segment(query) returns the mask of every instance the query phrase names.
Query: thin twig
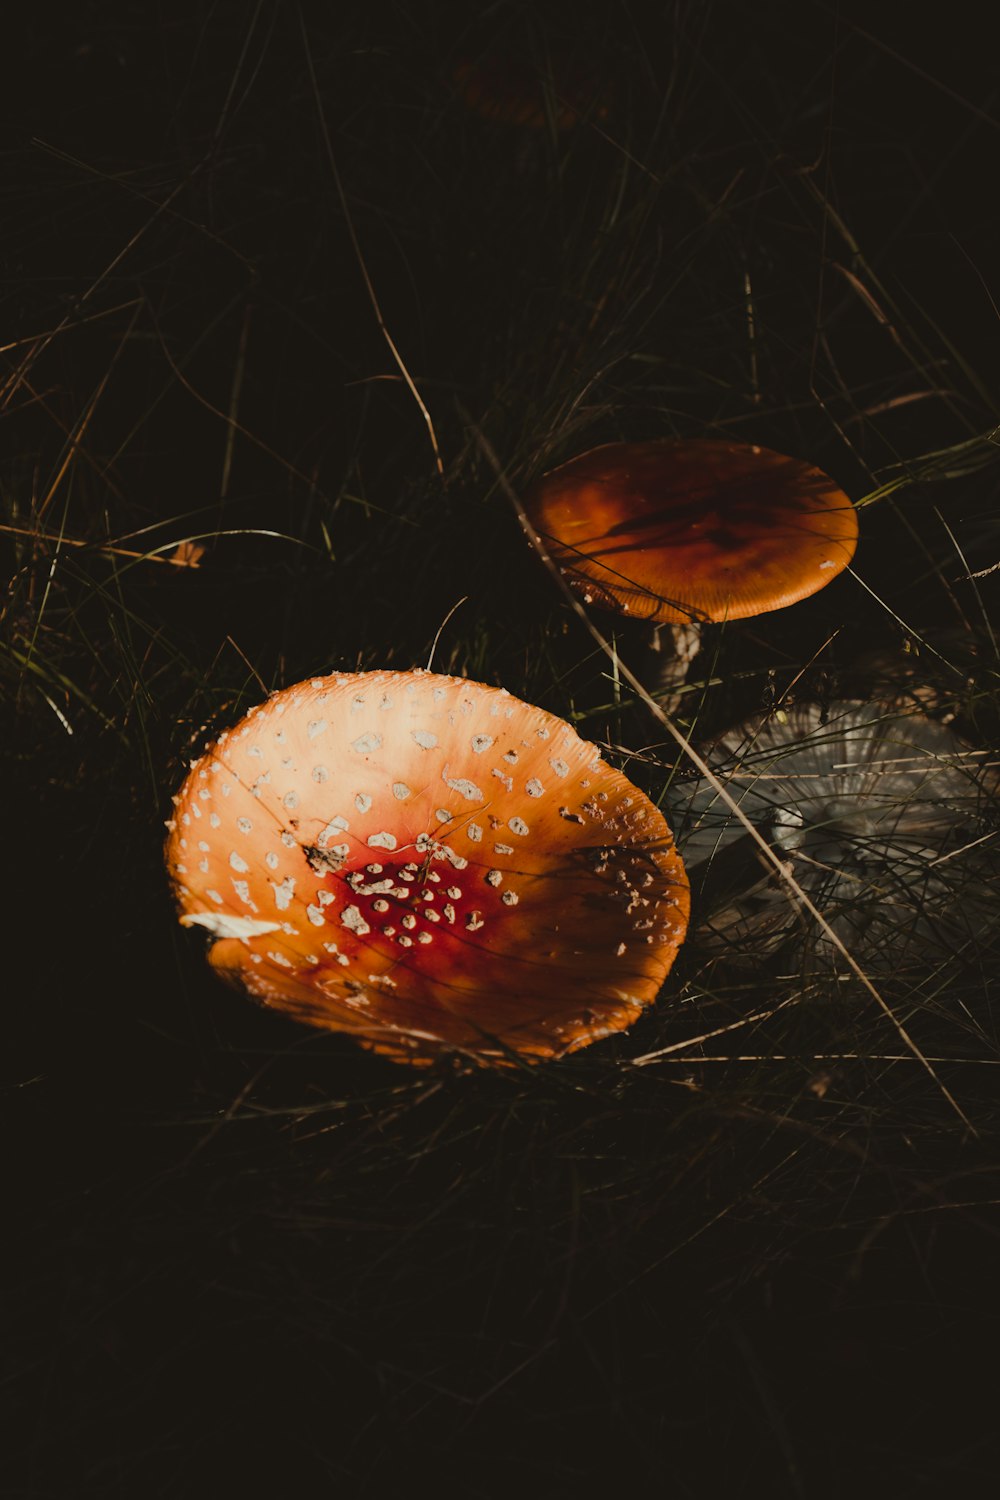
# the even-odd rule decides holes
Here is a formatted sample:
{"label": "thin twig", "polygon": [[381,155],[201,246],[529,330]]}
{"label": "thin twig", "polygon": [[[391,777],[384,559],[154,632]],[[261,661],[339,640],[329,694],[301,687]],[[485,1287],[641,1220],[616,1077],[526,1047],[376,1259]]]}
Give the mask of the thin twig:
{"label": "thin twig", "polygon": [[426,665],[425,670],[430,671],[441,634],[450,620],[456,612],[467,600],[469,596],[464,596],[454,604],[443,619],[435,635]]}

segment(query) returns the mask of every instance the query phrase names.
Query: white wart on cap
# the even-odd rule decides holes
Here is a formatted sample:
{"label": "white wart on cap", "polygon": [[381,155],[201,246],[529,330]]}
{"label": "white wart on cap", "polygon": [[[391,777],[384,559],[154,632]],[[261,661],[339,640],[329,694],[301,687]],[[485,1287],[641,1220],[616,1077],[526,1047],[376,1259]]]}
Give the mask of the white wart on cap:
{"label": "white wart on cap", "polygon": [[649,800],[562,721],[495,688],[416,670],[319,677],[276,694],[215,742],[192,768],[177,797],[165,855],[184,925],[203,928],[215,940],[208,956],[215,967],[261,1000],[312,1024],[348,1032],[398,1059],[426,1060],[454,1048],[495,1063],[515,1055],[532,1060],[562,1055],[630,1024],[656,997],[686,931],[688,884],[665,820]]}

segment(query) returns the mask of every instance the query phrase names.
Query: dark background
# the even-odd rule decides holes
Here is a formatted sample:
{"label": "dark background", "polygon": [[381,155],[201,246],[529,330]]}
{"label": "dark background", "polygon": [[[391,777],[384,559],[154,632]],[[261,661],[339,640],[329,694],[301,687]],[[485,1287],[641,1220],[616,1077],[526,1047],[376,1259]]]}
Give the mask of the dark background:
{"label": "dark background", "polygon": [[[113,4],[39,7],[10,27],[2,50],[0,324],[3,395],[3,778],[11,909],[6,983],[9,1228],[15,1251],[3,1343],[20,1415],[3,1463],[15,1496],[396,1495],[407,1484],[470,1496],[576,1493],[590,1483],[674,1497],[994,1494],[997,1195],[995,975],[981,962],[930,1013],[914,988],[899,1003],[966,1113],[964,1122],[857,994],[794,1008],[711,1049],[692,1040],[781,997],[790,981],[779,965],[740,982],[685,954],[659,1006],[633,1032],[535,1074],[411,1073],[256,1009],[210,977],[197,944],[176,929],[159,853],[169,796],[207,736],[273,689],[319,671],[424,664],[443,621],[434,666],[505,687],[575,721],[597,743],[655,748],[629,772],[656,796],[672,757],[657,726],[615,697],[605,664],[530,557],[480,440],[486,438],[515,486],[583,447],[620,437],[727,435],[771,444],[825,466],[857,500],[904,476],[907,488],[862,510],[861,576],[728,643],[691,730],[706,734],[782,692],[851,694],[906,647],[936,691],[960,692],[958,727],[976,744],[996,743],[996,576],[968,580],[1000,559],[994,454],[999,355],[996,194],[1000,75],[983,8],[696,4],[564,6]],[[548,116],[537,125],[475,110],[457,80],[469,63]],[[430,413],[444,473],[375,316],[361,261],[391,336]],[[634,1067],[636,1056],[689,1040],[671,1065]]]}

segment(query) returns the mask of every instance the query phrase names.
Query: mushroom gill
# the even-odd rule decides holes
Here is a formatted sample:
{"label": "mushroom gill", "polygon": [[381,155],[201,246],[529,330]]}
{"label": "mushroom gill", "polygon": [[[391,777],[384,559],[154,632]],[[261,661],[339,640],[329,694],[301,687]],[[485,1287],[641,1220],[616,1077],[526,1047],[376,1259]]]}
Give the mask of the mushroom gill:
{"label": "mushroom gill", "polygon": [[[843,700],[829,706],[799,705],[781,714],[754,717],[716,740],[706,757],[715,775],[778,854],[848,948],[875,968],[925,962],[929,954],[955,953],[982,940],[983,931],[996,923],[998,858],[991,830],[997,814],[996,756],[965,746],[948,728],[919,714],[905,714],[889,705]],[[669,810],[693,885],[696,915],[692,936],[702,950],[738,964],[753,963],[795,935],[821,952],[833,950],[828,936],[796,908],[784,885],[724,801],[705,779],[675,786]]]}

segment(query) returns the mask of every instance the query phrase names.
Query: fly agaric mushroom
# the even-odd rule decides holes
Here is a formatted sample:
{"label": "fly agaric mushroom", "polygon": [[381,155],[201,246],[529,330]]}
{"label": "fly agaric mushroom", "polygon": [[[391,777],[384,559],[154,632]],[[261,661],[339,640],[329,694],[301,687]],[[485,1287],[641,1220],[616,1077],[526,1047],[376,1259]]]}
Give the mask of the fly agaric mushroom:
{"label": "fly agaric mushroom", "polygon": [[[848,497],[819,468],[759,446],[705,439],[685,440],[662,439],[639,443],[613,443],[594,448],[542,476],[525,502],[529,520],[569,583],[583,601],[667,628],[673,640],[673,662],[662,674],[665,687],[681,682],[700,642],[701,623],[743,619],[791,605],[819,591],[850,564],[858,537],[857,514]],[[660,650],[657,631],[652,648]]]}
{"label": "fly agaric mushroom", "polygon": [[415,670],[332,675],[278,692],[215,742],[191,768],[176,801],[165,854],[184,925],[201,927],[215,940],[208,957],[216,969],[264,1002],[317,1026],[349,1032],[398,1060],[426,1061],[452,1048],[490,1062],[558,1057],[627,1026],[654,1000],[686,932],[688,885],[668,828],[659,810],[564,722],[495,688]]}
{"label": "fly agaric mushroom", "polygon": [[[991,850],[986,819],[997,790],[996,757],[969,749],[941,723],[885,705],[843,700],[829,706],[799,705],[777,715],[755,717],[722,736],[705,755],[710,767],[818,906],[838,937],[870,966],[896,968],[981,941],[996,922],[997,855]],[[685,861],[703,908],[695,930],[701,951],[722,954],[735,963],[753,962],[785,941],[801,922],[784,886],[715,788],[701,780],[675,788],[670,803]],[[808,924],[817,950],[831,952],[828,935]]]}

